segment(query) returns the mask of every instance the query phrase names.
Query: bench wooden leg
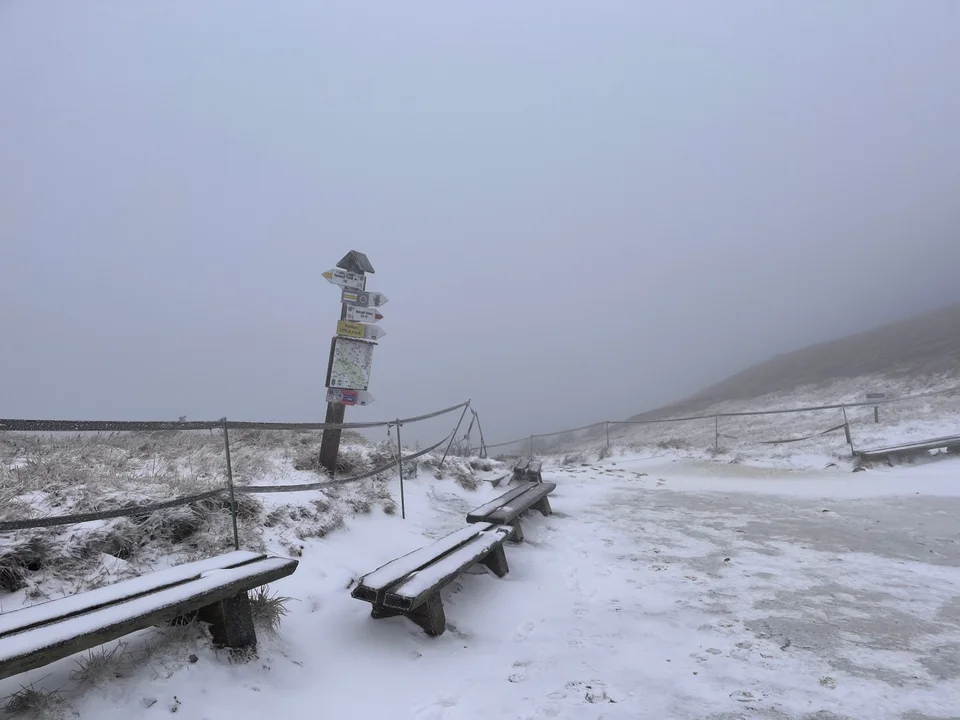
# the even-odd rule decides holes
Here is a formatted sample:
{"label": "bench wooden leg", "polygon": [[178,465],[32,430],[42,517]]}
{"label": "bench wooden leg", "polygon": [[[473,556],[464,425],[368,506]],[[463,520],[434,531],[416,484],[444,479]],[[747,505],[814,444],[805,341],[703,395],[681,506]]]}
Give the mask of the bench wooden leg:
{"label": "bench wooden leg", "polygon": [[371,617],[375,619],[381,619],[393,617],[403,614],[401,611],[391,609],[379,604],[374,603],[371,612]]}
{"label": "bench wooden leg", "polygon": [[248,596],[245,591],[226,599],[205,607],[199,611],[198,616],[201,621],[209,623],[214,645],[218,647],[241,648],[256,648],[257,640]]}
{"label": "bench wooden leg", "polygon": [[546,495],[542,499],[532,506],[532,508],[540,511],[544,516],[548,516],[552,514],[552,510],[548,499]]}
{"label": "bench wooden leg", "polygon": [[513,529],[513,533],[511,537],[511,541],[515,543],[519,543],[523,542],[524,537],[521,526],[519,517],[512,522],[511,521],[510,525]]}
{"label": "bench wooden leg", "polygon": [[498,544],[487,556],[480,561],[485,566],[491,570],[497,577],[503,577],[508,573],[509,569],[505,553],[503,546]]}
{"label": "bench wooden leg", "polygon": [[445,615],[439,592],[432,595],[422,604],[413,610],[407,613],[407,617],[423,629],[430,636],[439,636],[445,631]]}

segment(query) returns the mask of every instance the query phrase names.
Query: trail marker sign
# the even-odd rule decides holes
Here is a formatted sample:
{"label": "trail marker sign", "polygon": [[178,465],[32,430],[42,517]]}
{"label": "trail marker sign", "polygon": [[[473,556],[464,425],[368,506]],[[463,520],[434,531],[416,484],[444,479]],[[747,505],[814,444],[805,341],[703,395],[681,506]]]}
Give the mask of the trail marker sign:
{"label": "trail marker sign", "polygon": [[355,322],[371,323],[375,323],[384,318],[384,316],[374,309],[363,308],[355,306],[345,306],[344,320]]}
{"label": "trail marker sign", "polygon": [[328,282],[342,287],[361,291],[365,289],[366,276],[338,268],[335,268],[321,274]]}
{"label": "trail marker sign", "polygon": [[373,325],[357,322],[343,320],[338,322],[337,327],[337,332],[338,336],[375,341],[386,335],[385,331],[377,325]]}
{"label": "trail marker sign", "polygon": [[342,291],[342,303],[348,305],[363,307],[380,307],[388,302],[388,298],[383,293],[348,289],[344,288]]}
{"label": "trail marker sign", "polygon": [[362,390],[358,390],[337,388],[328,388],[326,398],[328,403],[335,403],[347,406],[365,406],[373,403],[375,399],[373,395],[366,391]]}
{"label": "trail marker sign", "polygon": [[[387,302],[386,295],[366,291],[366,274],[374,274],[374,268],[365,254],[352,249],[337,263],[336,268],[321,274],[330,283],[341,287],[341,311],[336,335],[332,338],[325,383],[327,407],[325,423],[334,426],[343,424],[346,407],[373,403],[373,397],[368,391],[373,351],[376,346],[375,341],[387,333],[373,325],[383,317],[376,309]],[[341,434],[341,428],[324,428],[319,456],[320,464],[331,476],[335,477]]]}

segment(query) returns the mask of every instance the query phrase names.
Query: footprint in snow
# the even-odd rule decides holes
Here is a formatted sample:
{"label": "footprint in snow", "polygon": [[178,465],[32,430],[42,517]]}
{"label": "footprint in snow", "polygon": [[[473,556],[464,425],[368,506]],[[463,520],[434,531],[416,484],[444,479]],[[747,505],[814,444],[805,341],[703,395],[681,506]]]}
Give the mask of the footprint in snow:
{"label": "footprint in snow", "polygon": [[533,623],[526,623],[519,628],[518,628],[513,638],[515,642],[522,642],[526,640],[530,633],[534,630],[535,626]]}

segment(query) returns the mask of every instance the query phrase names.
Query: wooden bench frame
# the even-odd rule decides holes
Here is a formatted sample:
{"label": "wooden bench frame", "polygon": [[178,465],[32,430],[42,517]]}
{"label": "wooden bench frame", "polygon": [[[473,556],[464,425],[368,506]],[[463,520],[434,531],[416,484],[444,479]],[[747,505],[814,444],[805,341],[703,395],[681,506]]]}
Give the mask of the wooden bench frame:
{"label": "wooden bench frame", "polygon": [[513,468],[513,481],[521,482],[526,480],[541,483],[543,482],[542,473],[542,462],[531,458],[521,457]]}
{"label": "wooden bench frame", "polygon": [[503,545],[513,532],[509,529],[486,523],[462,528],[430,544],[394,560],[361,577],[351,593],[353,598],[372,603],[371,617],[378,619],[404,615],[431,636],[440,636],[447,626],[440,591],[477,564],[484,566],[498,577],[503,577],[509,570]]}
{"label": "wooden bench frame", "polygon": [[296,570],[299,561],[250,552],[239,551],[212,558],[169,568],[86,592],[0,614],[0,679],[32,670],[149,627],[160,625],[186,617],[195,617],[209,624],[214,646],[234,648],[255,648],[257,640],[247,591],[290,575]]}
{"label": "wooden bench frame", "polygon": [[491,523],[497,525],[510,525],[513,529],[512,540],[518,543],[523,541],[524,537],[520,522],[521,515],[531,509],[540,511],[542,515],[548,516],[553,513],[547,496],[556,488],[556,483],[547,483],[526,481],[492,501],[472,511],[466,517],[467,523]]}

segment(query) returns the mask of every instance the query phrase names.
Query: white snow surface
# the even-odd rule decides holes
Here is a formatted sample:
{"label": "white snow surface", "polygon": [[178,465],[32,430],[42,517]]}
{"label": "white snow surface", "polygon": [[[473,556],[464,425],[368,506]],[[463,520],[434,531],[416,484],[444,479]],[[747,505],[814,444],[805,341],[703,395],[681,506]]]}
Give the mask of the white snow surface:
{"label": "white snow surface", "polygon": [[60,691],[70,707],[67,716],[103,720],[176,716],[192,720],[386,717],[431,720],[466,718],[810,718],[955,718],[960,701],[960,458],[938,458],[923,464],[850,473],[850,468],[760,467],[663,455],[617,453],[607,460],[568,469],[545,463],[544,479],[556,483],[550,518],[532,512],[523,519],[525,543],[504,545],[511,572],[501,580],[490,574],[467,574],[443,592],[448,631],[432,639],[404,617],[373,620],[368,604],[349,597],[357,578],[464,525],[466,513],[509,489],[485,486],[474,493],[425,475],[406,482],[406,520],[380,513],[348,519],[348,528],[306,542],[297,573],[274,584],[272,589],[293,599],[277,637],[262,634],[257,659],[241,663],[200,643],[197,660],[161,672],[147,663],[93,688],[71,685],[72,658],[0,683],[0,696],[30,684]]}

